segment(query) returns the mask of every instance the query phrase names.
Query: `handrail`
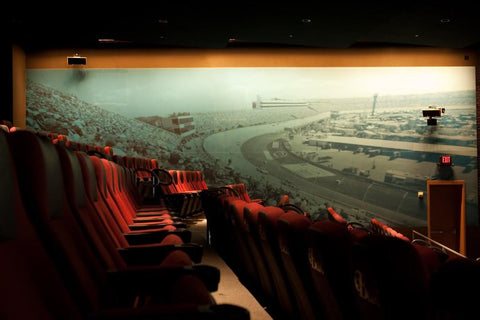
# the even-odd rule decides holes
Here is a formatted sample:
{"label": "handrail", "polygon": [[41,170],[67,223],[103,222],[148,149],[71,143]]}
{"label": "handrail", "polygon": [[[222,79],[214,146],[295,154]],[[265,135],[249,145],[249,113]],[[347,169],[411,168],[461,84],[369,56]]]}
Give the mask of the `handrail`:
{"label": "handrail", "polygon": [[442,244],[417,231],[413,230],[412,231],[412,243],[415,239],[415,235],[417,235],[419,236],[428,242],[433,244],[443,250],[449,251],[449,252],[461,257],[466,258],[468,258],[466,256]]}

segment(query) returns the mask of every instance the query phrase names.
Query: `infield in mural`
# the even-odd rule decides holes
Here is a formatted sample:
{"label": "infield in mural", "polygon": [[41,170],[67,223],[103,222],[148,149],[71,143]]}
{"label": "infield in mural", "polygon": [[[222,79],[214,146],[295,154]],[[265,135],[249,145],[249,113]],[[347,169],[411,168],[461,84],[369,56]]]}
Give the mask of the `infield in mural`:
{"label": "infield in mural", "polygon": [[[27,70],[27,128],[65,134],[71,140],[103,146],[111,146],[116,154],[156,158],[164,168],[202,170],[209,187],[244,181],[251,197],[265,199],[266,204],[275,205],[284,194],[314,217],[324,214],[325,206],[332,206],[351,221],[366,222],[374,216],[394,225],[426,226],[426,200],[417,199],[417,191],[426,191],[426,181],[430,179],[457,179],[466,181],[467,224],[478,224],[476,123],[474,67],[379,67],[375,68],[236,68]],[[435,126],[428,126],[421,110],[429,106],[445,107],[445,112]],[[436,164],[443,153],[453,156],[454,168],[445,175]]]}

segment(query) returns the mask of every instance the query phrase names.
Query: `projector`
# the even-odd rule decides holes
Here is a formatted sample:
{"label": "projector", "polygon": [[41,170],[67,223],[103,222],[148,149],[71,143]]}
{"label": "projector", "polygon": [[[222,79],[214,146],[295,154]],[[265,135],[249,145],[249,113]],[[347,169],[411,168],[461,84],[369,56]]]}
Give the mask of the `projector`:
{"label": "projector", "polygon": [[429,106],[429,107],[422,110],[423,117],[427,117],[427,125],[436,125],[437,123],[437,119],[434,118],[440,118],[444,112],[445,114],[445,108],[432,106]]}
{"label": "projector", "polygon": [[87,59],[88,58],[76,55],[75,56],[71,56],[67,57],[67,64],[70,65],[86,65],[87,63]]}

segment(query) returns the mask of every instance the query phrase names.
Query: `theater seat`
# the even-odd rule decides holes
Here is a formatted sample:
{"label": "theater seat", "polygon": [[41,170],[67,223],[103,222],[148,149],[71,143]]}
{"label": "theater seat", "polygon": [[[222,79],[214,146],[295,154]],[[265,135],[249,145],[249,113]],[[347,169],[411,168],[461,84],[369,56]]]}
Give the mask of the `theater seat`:
{"label": "theater seat", "polygon": [[258,215],[260,211],[265,211],[265,207],[262,205],[254,202],[247,204],[244,208],[243,219],[245,225],[243,229],[245,236],[245,240],[248,244],[258,277],[258,283],[261,290],[261,297],[268,309],[280,310],[277,299],[271,273],[269,269],[258,232]]}
{"label": "theater seat", "polygon": [[[120,307],[133,306],[139,294],[155,296],[165,290],[170,290],[180,275],[167,271],[170,276],[166,277],[166,268],[150,267],[148,281],[141,281],[145,271],[130,268],[110,270],[103,267],[102,263],[89,243],[84,232],[76,220],[74,215],[67,203],[63,183],[61,167],[54,145],[49,141],[25,131],[19,131],[8,134],[8,139],[17,170],[21,193],[28,215],[41,236],[42,241],[53,260],[73,297],[82,310],[92,312],[104,307]],[[129,282],[122,281],[121,285],[114,283],[116,279],[131,279],[132,276],[136,279]],[[219,273],[213,267],[208,269],[214,273]]]}
{"label": "theater seat", "polygon": [[476,261],[472,258],[452,257],[436,270],[431,279],[429,289],[431,294],[432,316],[432,320],[440,320],[447,319],[451,320],[472,319],[478,318],[478,296],[476,293],[480,287],[480,261]]}
{"label": "theater seat", "polygon": [[[194,244],[186,243],[177,235],[173,234],[168,235],[157,242],[141,245],[130,245],[122,234],[116,234],[108,230],[109,225],[104,223],[100,217],[106,214],[98,211],[92,202],[87,199],[86,192],[91,192],[85,185],[79,160],[72,151],[57,145],[56,149],[58,153],[62,169],[67,199],[73,213],[78,221],[83,227],[94,249],[98,251],[100,257],[108,262],[107,257],[115,261],[121,265],[126,264],[130,265],[159,263],[170,252],[174,250],[181,250],[189,254],[195,262],[199,262],[201,258],[202,247]],[[117,262],[120,257],[119,252],[122,256],[125,263]],[[98,206],[98,209],[106,210],[109,208]]]}
{"label": "theater seat", "polygon": [[372,219],[371,220],[371,228],[374,232],[388,236],[395,237],[399,238],[408,242],[410,241],[410,239],[402,234],[391,227],[375,218],[374,218]]}
{"label": "theater seat", "polygon": [[[189,277],[178,277],[173,288],[192,289],[191,293],[198,292],[192,298],[182,292],[178,295],[173,289],[171,292],[178,302],[165,305],[146,306],[142,308],[124,307],[101,307],[100,296],[94,295],[100,283],[92,282],[93,287],[86,289],[82,293],[92,296],[87,297],[74,290],[72,283],[77,276],[88,277],[88,270],[86,269],[68,268],[69,264],[58,264],[62,259],[59,245],[46,235],[47,230],[38,225],[44,212],[39,211],[40,216],[34,216],[25,210],[25,203],[30,210],[40,203],[52,210],[52,220],[59,219],[56,203],[50,203],[51,199],[42,198],[46,194],[39,189],[38,195],[25,192],[29,174],[33,172],[25,167],[23,161],[11,161],[29,155],[22,151],[23,145],[14,146],[22,139],[14,139],[13,145],[8,145],[4,135],[0,133],[0,168],[2,175],[0,182],[0,200],[2,204],[2,213],[0,217],[0,254],[2,258],[0,265],[0,281],[3,293],[0,302],[0,318],[8,320],[33,319],[72,319],[76,320],[99,319],[223,319],[231,316],[235,319],[249,319],[248,311],[237,306],[208,304],[209,298],[208,291],[200,289],[202,284]],[[75,251],[80,239],[74,238],[70,250]],[[27,175],[20,179],[22,189],[20,189],[17,177],[19,171]],[[10,148],[18,150],[16,157],[10,157]],[[48,177],[48,172],[36,172],[40,176]],[[82,261],[72,261],[79,268]],[[50,188],[56,181],[51,181]],[[23,160],[28,162],[33,158]]]}
{"label": "theater seat", "polygon": [[0,200],[2,207],[0,218],[0,254],[2,258],[0,265],[0,279],[2,290],[2,299],[0,299],[0,318],[13,320],[34,319],[82,319],[81,314],[74,301],[64,284],[54,265],[43,246],[25,211],[16,177],[16,167],[10,156],[9,148],[5,135],[0,132],[0,170],[2,174],[0,181]]}
{"label": "theater seat", "polygon": [[247,202],[253,202],[261,204],[263,204],[263,200],[261,199],[251,199],[250,195],[248,194],[247,189],[245,183],[235,183],[237,184],[228,185],[234,190],[235,190],[239,197]]}
{"label": "theater seat", "polygon": [[300,311],[297,308],[295,301],[294,293],[287,278],[285,267],[282,261],[278,238],[278,230],[277,225],[279,218],[285,214],[285,211],[280,208],[271,206],[267,206],[258,213],[258,234],[268,268],[271,273],[275,290],[277,300],[277,304],[280,308],[278,313],[281,317],[281,319],[295,319]]}
{"label": "theater seat", "polygon": [[355,242],[352,251],[352,262],[356,303],[359,311],[359,319],[428,319],[429,313],[428,281],[420,257],[412,244],[399,238],[376,234],[370,234]]}
{"label": "theater seat", "polygon": [[336,222],[340,224],[345,225],[349,222],[332,208],[333,207],[329,207],[327,208],[328,216],[329,220]]}
{"label": "theater seat", "polygon": [[225,206],[228,200],[239,199],[238,195],[236,193],[232,188],[223,186],[224,187],[211,188],[201,192],[201,197],[202,205],[207,221],[207,240],[211,247],[217,251],[220,256],[227,260],[228,260],[228,256],[231,252],[231,243],[230,222],[225,214],[226,210]]}
{"label": "theater seat", "polygon": [[354,241],[354,238],[344,223],[330,220],[321,220],[313,222],[307,232],[308,257],[312,281],[316,293],[315,297],[318,304],[321,305],[325,315],[325,319],[334,320],[339,320],[356,319],[358,316],[354,301],[354,295],[353,276],[351,262],[351,252]]}
{"label": "theater seat", "polygon": [[243,209],[248,203],[242,199],[228,198],[225,201],[224,212],[227,222],[226,226],[229,236],[231,245],[229,254],[226,258],[239,278],[247,287],[254,288],[258,280],[258,276],[248,242],[246,242],[244,230],[245,226],[243,219]]}
{"label": "theater seat", "polygon": [[99,192],[99,199],[105,203],[111,211],[112,217],[121,228],[123,232],[128,232],[134,230],[147,230],[151,229],[166,230],[174,230],[178,227],[185,227],[185,224],[180,224],[156,222],[135,223],[131,215],[131,212],[122,212],[124,208],[117,203],[114,198],[112,192],[115,192],[113,184],[113,171],[107,171],[104,166],[101,159],[95,156],[89,156],[92,164],[93,164],[97,185],[97,189]]}
{"label": "theater seat", "polygon": [[95,167],[103,166],[103,168],[96,168],[96,172],[100,172],[97,174],[105,174],[106,192],[109,196],[110,207],[116,206],[126,222],[137,229],[141,226],[143,228],[149,228],[145,225],[154,225],[159,226],[172,225],[176,227],[187,227],[184,223],[179,222],[174,222],[167,210],[162,210],[155,213],[158,215],[152,215],[148,217],[138,218],[137,213],[129,197],[125,193],[125,189],[122,189],[123,186],[121,182],[124,178],[120,175],[121,171],[115,163],[106,159],[103,159],[91,156],[92,162]]}
{"label": "theater seat", "polygon": [[307,231],[312,223],[311,219],[296,211],[288,210],[285,214],[280,217],[277,224],[278,239],[280,250],[280,254],[291,289],[296,302],[297,308],[299,310],[298,319],[318,319],[323,317],[321,306],[314,300],[315,292],[311,276],[308,258],[308,248],[306,239]]}

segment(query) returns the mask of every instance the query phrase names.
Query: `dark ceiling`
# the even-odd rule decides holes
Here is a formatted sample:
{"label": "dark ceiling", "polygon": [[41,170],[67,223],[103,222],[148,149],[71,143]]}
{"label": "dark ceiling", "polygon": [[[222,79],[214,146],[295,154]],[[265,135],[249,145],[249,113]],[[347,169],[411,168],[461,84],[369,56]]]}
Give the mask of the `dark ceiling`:
{"label": "dark ceiling", "polygon": [[205,1],[150,2],[132,1],[124,3],[118,2],[108,5],[77,0],[58,4],[35,3],[27,5],[13,4],[10,17],[12,41],[30,49],[86,47],[91,48],[111,47],[198,48],[261,47],[351,48],[358,47],[413,46],[464,49],[480,49],[480,14],[473,1],[415,1],[411,0],[397,1],[358,1],[353,3],[328,1],[292,2],[236,1],[217,3]]}

